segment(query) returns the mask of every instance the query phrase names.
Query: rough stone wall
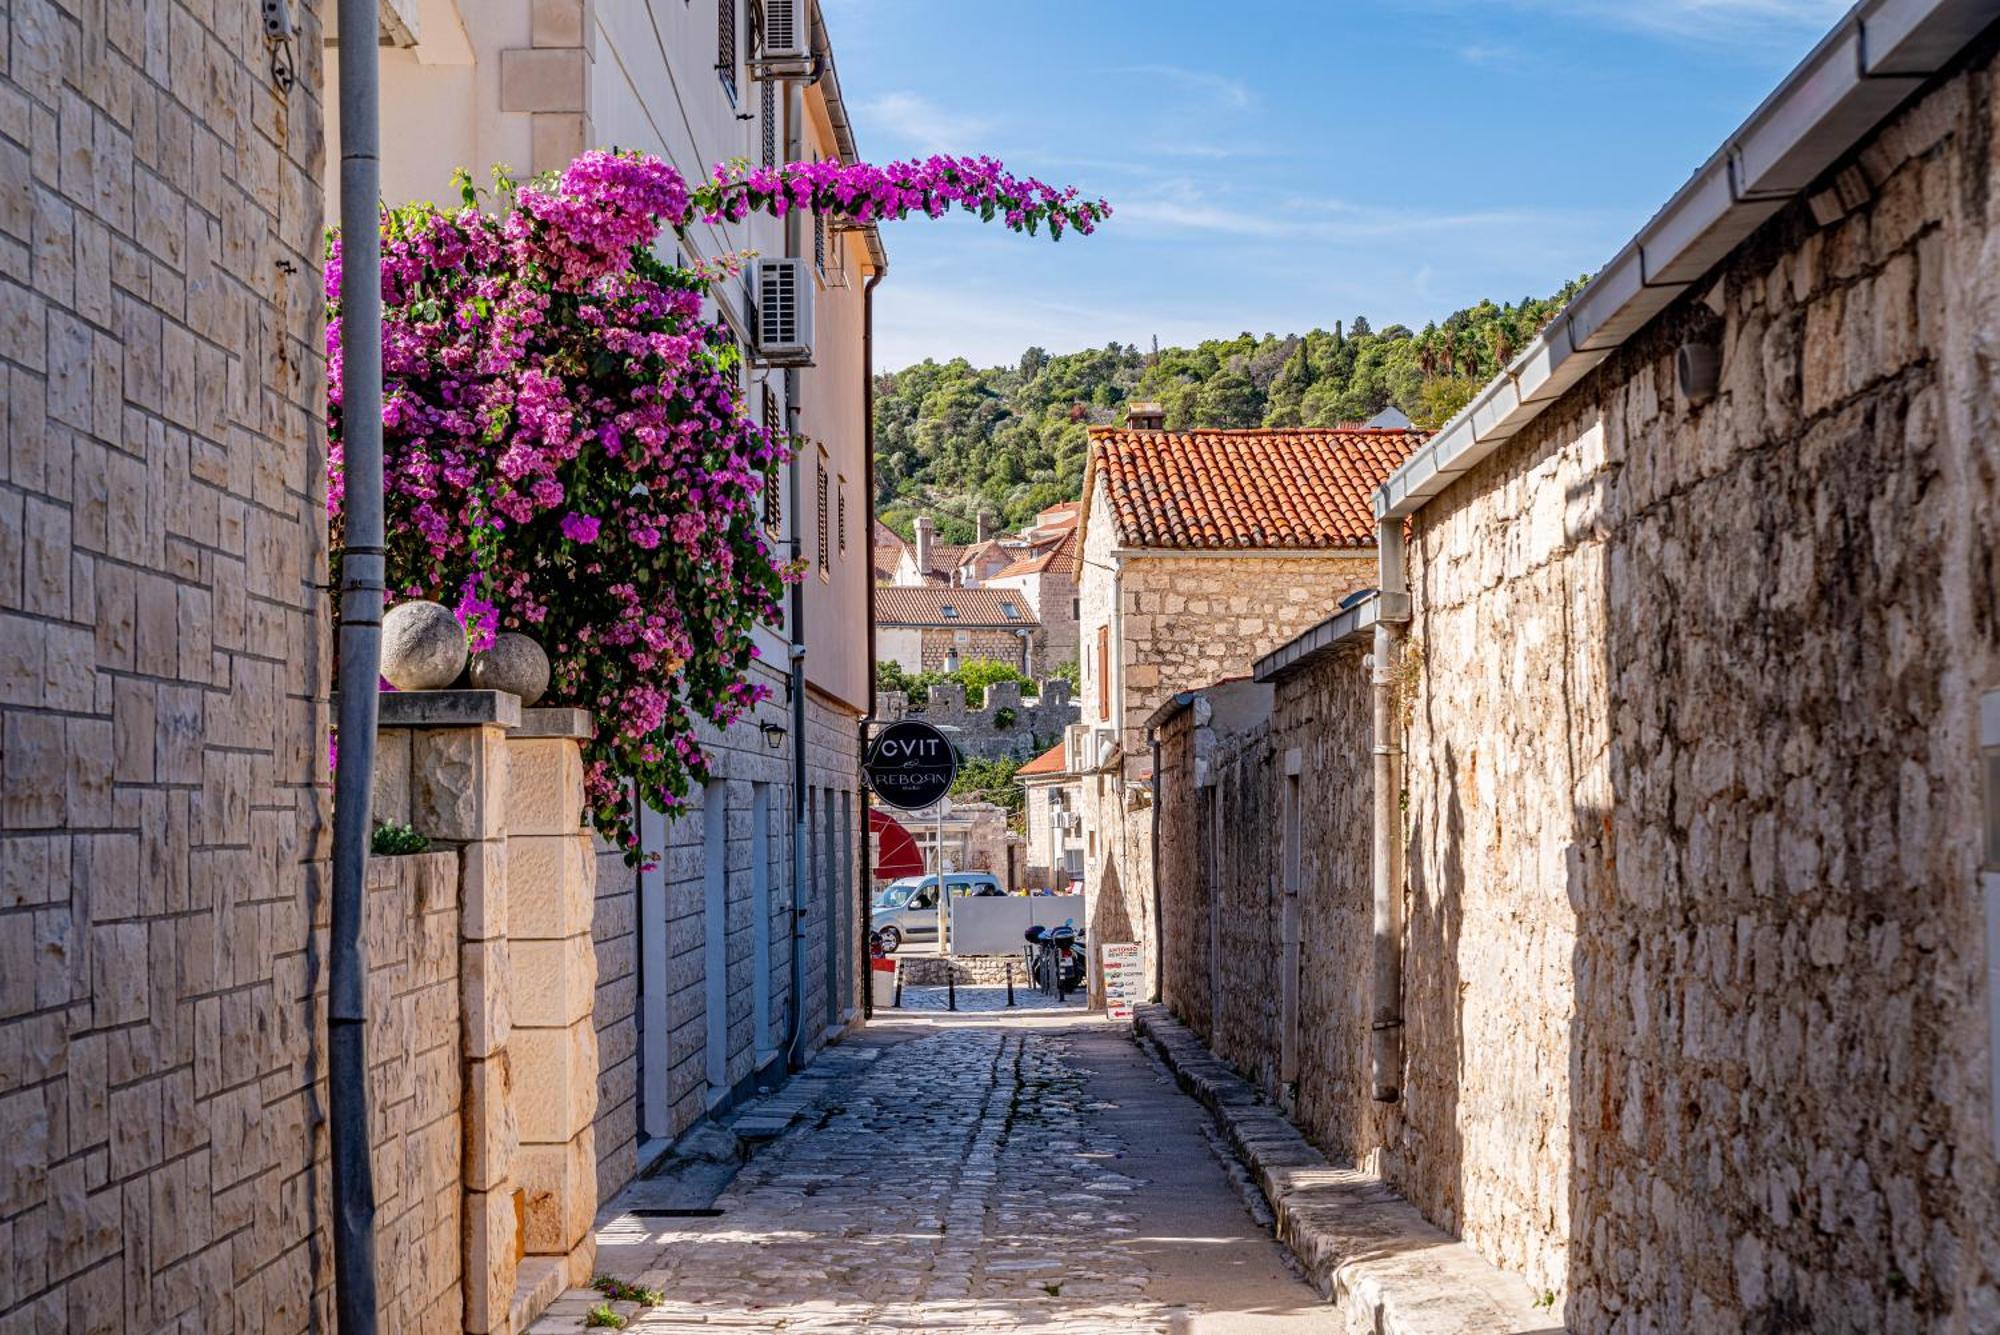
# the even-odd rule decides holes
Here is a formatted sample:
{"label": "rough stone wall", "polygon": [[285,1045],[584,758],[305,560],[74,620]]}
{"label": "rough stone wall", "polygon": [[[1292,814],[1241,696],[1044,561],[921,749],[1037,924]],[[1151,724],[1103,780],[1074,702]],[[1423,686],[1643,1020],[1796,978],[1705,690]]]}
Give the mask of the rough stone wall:
{"label": "rough stone wall", "polygon": [[1372,554],[1352,557],[1242,557],[1150,556],[1126,558],[1118,582],[1122,607],[1124,723],[1127,754],[1139,754],[1144,748],[1146,720],[1173,694],[1249,673],[1255,660],[1333,614],[1347,594],[1374,585],[1377,573]]}
{"label": "rough stone wall", "polygon": [[255,6],[76,4],[15,0],[0,13],[0,678],[0,1142],[0,1327],[304,1330],[313,1320],[327,1252],[314,1082],[323,1070],[307,941],[325,912],[327,622],[322,420],[320,2],[297,3],[299,80],[288,96],[274,88]]}
{"label": "rough stone wall", "polygon": [[[981,660],[997,661],[1025,670],[1031,665],[1025,658],[1024,641],[1010,628],[940,628],[925,627],[922,631],[920,656],[922,672],[941,672],[946,670],[949,656],[955,653],[961,664]],[[1032,636],[1036,628],[1029,628]]]}
{"label": "rough stone wall", "polygon": [[[1791,207],[1544,417],[1417,515],[1411,553],[1422,670],[1409,738],[1409,1192],[1494,1259],[1559,1292],[1571,1329],[1975,1329],[1994,1324],[1999,1254],[1977,883],[1976,694],[2000,681],[2000,560],[1993,517],[2000,512],[2000,235],[1994,229],[2000,113],[1990,43],[1969,69],[1925,93],[1857,156],[1873,199],[1825,227]],[[1721,396],[1697,411],[1676,394],[1675,347],[1688,336],[1714,336],[1723,355]]]}
{"label": "rough stone wall", "polygon": [[370,1116],[375,1188],[379,1311],[385,1328],[398,1331],[454,1332],[464,1328],[461,1280],[461,1072],[458,853],[448,851],[370,860],[364,940],[369,964]]}
{"label": "rough stone wall", "polygon": [[[990,759],[1008,756],[1021,760],[1030,759],[1060,742],[1065,729],[1078,720],[1077,707],[1067,680],[1053,678],[1039,683],[1039,696],[1023,701],[1019,682],[997,682],[986,688],[983,703],[968,708],[965,687],[953,681],[931,686],[926,705],[911,707],[903,692],[880,692],[877,701],[877,716],[887,721],[907,716],[958,729],[951,739],[962,754]],[[1002,709],[1010,712],[1012,720],[1003,728],[998,721]]]}
{"label": "rough stone wall", "polygon": [[1218,954],[1212,948],[1211,923],[1212,888],[1207,873],[1207,856],[1216,843],[1207,824],[1212,797],[1206,769],[1197,771],[1197,721],[1193,710],[1183,710],[1160,729],[1160,836],[1155,872],[1161,884],[1162,1001],[1203,1040],[1212,1042],[1214,993],[1212,968]]}

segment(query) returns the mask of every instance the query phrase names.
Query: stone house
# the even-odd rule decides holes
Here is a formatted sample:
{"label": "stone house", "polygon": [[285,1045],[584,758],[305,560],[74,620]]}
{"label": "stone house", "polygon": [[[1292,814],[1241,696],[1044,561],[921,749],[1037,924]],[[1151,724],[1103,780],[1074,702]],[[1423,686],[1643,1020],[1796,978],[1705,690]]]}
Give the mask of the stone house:
{"label": "stone house", "polygon": [[1010,591],[934,586],[884,587],[875,592],[876,653],[879,661],[896,663],[909,673],[955,670],[957,666],[981,660],[999,662],[1031,674],[1040,663],[1039,623],[1024,596]]}
{"label": "stone house", "polygon": [[1041,667],[1045,670],[1076,661],[1078,640],[1077,534],[1074,525],[1017,553],[1011,561],[983,579],[981,587],[1018,591],[1033,611],[1042,628]]}
{"label": "stone house", "polygon": [[[876,229],[828,228],[801,214],[781,221],[758,213],[737,224],[686,229],[670,243],[688,260],[742,250],[812,258],[813,364],[792,370],[760,365],[754,355],[747,283],[716,284],[712,308],[748,351],[746,395],[758,419],[805,442],[790,464],[774,472],[764,497],[771,543],[806,560],[802,624],[759,626],[757,675],[773,696],[729,729],[698,732],[717,779],[672,818],[649,812],[641,836],[656,869],[638,874],[607,848],[600,860],[598,1032],[604,1055],[598,1146],[606,1195],[699,1118],[780,1077],[787,1057],[800,1061],[858,1014],[860,893],[859,721],[870,712],[871,668],[865,634],[877,547],[868,476],[863,333],[867,293],[887,265]],[[381,60],[383,123],[424,123],[426,134],[384,136],[383,193],[391,201],[449,198],[451,171],[505,162],[527,173],[560,168],[582,149],[611,143],[656,154],[695,180],[721,160],[856,159],[856,149],[824,26],[813,24],[815,48],[833,77],[795,77],[754,63],[752,5],[740,0],[667,7],[613,5],[577,0],[425,0],[418,21]],[[804,710],[791,709],[793,645],[804,646]],[[803,938],[793,932],[795,898],[809,907]],[[337,200],[338,161],[327,164],[326,192]]]}
{"label": "stone house", "polygon": [[1092,428],[1084,485],[1086,506],[1078,533],[1082,723],[1092,730],[1081,769],[1086,898],[1092,940],[1151,942],[1150,758],[1144,720],[1174,693],[1248,671],[1252,660],[1320,619],[1376,577],[1371,491],[1423,441],[1422,433],[1400,430],[1331,431],[1306,429],[1170,432],[1153,428]]}
{"label": "stone house", "polygon": [[[1159,729],[1165,995],[1226,1059],[1254,1076],[1334,1158],[1379,1174],[1435,1223],[1552,1302],[1567,1329],[1981,1329],[2000,1303],[1994,946],[2000,939],[2000,176],[2000,46],[1990,6],[1926,4],[1855,10],[1471,408],[1386,481],[1375,508],[1408,542],[1380,597],[1350,609],[1259,661],[1275,700],[1268,727],[1203,745],[1191,716]],[[1204,957],[1204,925],[1218,903],[1279,949]],[[1401,924],[1383,939],[1401,986],[1377,989],[1371,892],[1383,872]],[[1257,905],[1220,873],[1260,859],[1281,892]],[[1372,752],[1403,753],[1395,801],[1377,801]],[[1372,1042],[1387,1032],[1402,1051],[1376,1066]],[[1391,734],[1374,735],[1377,672]]]}
{"label": "stone house", "polygon": [[1080,781],[1068,771],[1070,741],[1067,737],[1021,767],[1015,775],[1024,793],[1025,873],[1028,886],[1063,890],[1083,876],[1083,841],[1081,836]]}

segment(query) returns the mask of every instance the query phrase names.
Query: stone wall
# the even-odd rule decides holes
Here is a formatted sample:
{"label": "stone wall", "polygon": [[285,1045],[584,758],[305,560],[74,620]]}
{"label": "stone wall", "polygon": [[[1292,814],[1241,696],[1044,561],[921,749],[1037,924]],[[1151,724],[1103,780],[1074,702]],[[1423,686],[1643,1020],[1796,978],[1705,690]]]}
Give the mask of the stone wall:
{"label": "stone wall", "polygon": [[460,863],[456,851],[371,859],[368,870],[364,944],[369,968],[367,1002],[370,1025],[370,1118],[376,1204],[378,1299],[383,1326],[393,1331],[456,1332],[464,1329],[461,1289],[462,1242],[460,977],[458,920]]}
{"label": "stone wall", "polygon": [[[926,705],[911,706],[903,692],[883,691],[877,695],[877,717],[889,722],[904,717],[920,718],[937,726],[958,728],[951,740],[962,754],[988,759],[1011,757],[1025,762],[1060,742],[1064,730],[1079,719],[1069,682],[1058,677],[1040,682],[1038,696],[1024,701],[1020,682],[996,682],[986,688],[982,704],[968,707],[965,687],[953,681],[930,686]],[[1003,728],[998,721],[1004,709],[1012,716]]]}
{"label": "stone wall", "polygon": [[[647,816],[645,845],[658,853],[657,868],[635,874],[613,855],[598,856],[613,878],[596,904],[595,939],[615,943],[614,959],[637,958],[637,975],[600,976],[599,990],[610,1006],[596,1017],[599,1045],[615,1057],[599,1112],[599,1176],[606,1195],[631,1178],[644,1141],[670,1142],[707,1113],[785,1079],[785,1054],[792,1031],[792,951],[804,967],[804,1053],[816,1051],[859,1004],[858,743],[853,713],[810,692],[807,697],[806,912],[795,932],[793,912],[795,818],[791,726],[782,678],[772,673],[773,696],[728,730],[702,725],[700,737],[719,788],[721,880],[721,1080],[709,1062],[710,1025],[708,864],[710,807],[698,788],[677,817]],[[768,747],[761,724],[785,728],[785,747]],[[765,912],[757,914],[757,864],[762,862]],[[759,1024],[759,958],[765,966],[763,1024]],[[828,961],[838,970],[829,1000]]]}
{"label": "stone wall", "polygon": [[67,5],[17,0],[0,26],[0,520],[0,1141],[0,1328],[300,1330],[325,1323],[325,1204],[315,1085],[324,1069],[313,995],[324,984],[307,947],[325,912],[327,623],[321,311],[321,2],[297,3],[299,80],[289,95],[273,86],[256,6]]}
{"label": "stone wall", "polygon": [[1012,629],[1003,627],[975,628],[922,627],[918,650],[920,672],[941,672],[947,670],[949,659],[955,654],[960,664],[980,660],[998,661],[1025,670],[1033,666],[1030,647],[1039,627],[1028,627],[1031,638],[1026,641]]}
{"label": "stone wall", "polygon": [[[415,1098],[397,1096],[369,1113],[377,1133],[423,1149],[425,1182],[456,1194],[460,1267],[451,1272],[467,1332],[516,1332],[561,1288],[588,1280],[595,1255],[591,1226],[600,1199],[594,1138],[599,1076],[593,1017],[597,971],[590,932],[596,869],[584,816],[580,742],[589,735],[589,715],[570,709],[521,710],[514,698],[489,691],[401,692],[383,697],[373,808],[378,821],[407,823],[453,854],[454,877],[440,881],[435,869],[368,926],[371,974],[369,1053],[416,1086]],[[389,1266],[408,1268],[411,1251],[387,1249],[387,1224],[377,1240],[385,1293],[403,1295],[413,1276],[397,1273],[392,1291]],[[446,1102],[454,1110],[449,1134],[435,1128],[433,1111]],[[416,976],[442,985],[406,1004]],[[384,862],[426,870],[427,859],[411,858]]]}
{"label": "stone wall", "polygon": [[[1410,545],[1415,615],[1407,670],[1405,1076],[1399,1108],[1365,1107],[1367,682],[1359,664],[1326,659],[1284,684],[1262,774],[1271,793],[1293,745],[1310,777],[1304,1055],[1294,1112],[1332,1150],[1373,1162],[1430,1217],[1545,1292],[1571,1330],[1977,1329],[2000,1310],[2000,1246],[1978,870],[1977,697],[2000,679],[2000,235],[1999,102],[1991,39],[1967,69],[1926,92],[1855,156],[1866,199],[1823,224],[1805,204],[1788,208],[1539,419],[1414,516]],[[1228,1016],[1233,997],[1271,988],[1257,955],[1236,958],[1211,1039],[1230,1060],[1261,1074],[1270,1045]],[[1721,348],[1722,393],[1699,409],[1678,395],[1674,354],[1691,337]],[[1227,863],[1278,843],[1278,823],[1246,814],[1216,850]]]}
{"label": "stone wall", "polygon": [[1348,594],[1374,585],[1378,573],[1372,555],[1324,557],[1263,557],[1149,556],[1124,558],[1117,582],[1122,614],[1123,660],[1123,720],[1127,753],[1143,753],[1145,721],[1175,693],[1248,674],[1254,661],[1331,615]]}

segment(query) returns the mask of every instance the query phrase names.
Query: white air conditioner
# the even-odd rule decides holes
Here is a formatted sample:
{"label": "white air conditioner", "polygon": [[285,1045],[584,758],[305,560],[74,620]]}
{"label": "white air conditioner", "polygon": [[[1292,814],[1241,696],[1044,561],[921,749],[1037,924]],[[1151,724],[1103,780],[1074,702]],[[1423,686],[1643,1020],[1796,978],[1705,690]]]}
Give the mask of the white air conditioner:
{"label": "white air conditioner", "polygon": [[753,355],[764,366],[809,366],[813,364],[813,284],[809,258],[795,257],[755,260],[751,275]]}
{"label": "white air conditioner", "polygon": [[811,44],[811,0],[762,0],[762,21],[758,47],[752,58],[752,66],[761,76],[769,78],[800,77],[811,74],[813,63]]}

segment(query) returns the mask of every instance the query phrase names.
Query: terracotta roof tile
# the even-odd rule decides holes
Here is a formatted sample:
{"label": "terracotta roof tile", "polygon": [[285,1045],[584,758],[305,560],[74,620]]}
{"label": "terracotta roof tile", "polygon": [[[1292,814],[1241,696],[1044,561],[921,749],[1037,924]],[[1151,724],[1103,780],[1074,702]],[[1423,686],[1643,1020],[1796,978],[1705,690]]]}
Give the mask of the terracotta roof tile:
{"label": "terracotta roof tile", "polygon": [[1024,764],[1016,771],[1017,777],[1061,774],[1066,772],[1065,745],[1059,742],[1047,751]]}
{"label": "terracotta roof tile", "polygon": [[1091,429],[1092,466],[1106,484],[1120,542],[1135,547],[1206,550],[1248,549],[1303,550],[1373,546],[1376,536],[1371,494],[1428,436],[1422,431],[1301,429],[1160,431],[1105,427]]}
{"label": "terracotta roof tile", "polygon": [[1014,576],[1045,573],[1075,577],[1075,555],[1076,530],[1072,528],[1065,531],[1060,538],[1037,546],[1031,553],[1022,557],[988,578],[995,579]]}
{"label": "terracotta roof tile", "polygon": [[[1011,590],[922,587],[883,587],[876,589],[876,620],[878,624],[953,627],[1034,627],[1040,625],[1032,608],[1018,592]],[[945,616],[945,608],[952,608],[956,615]],[[1016,615],[1006,615],[1010,605]]]}

